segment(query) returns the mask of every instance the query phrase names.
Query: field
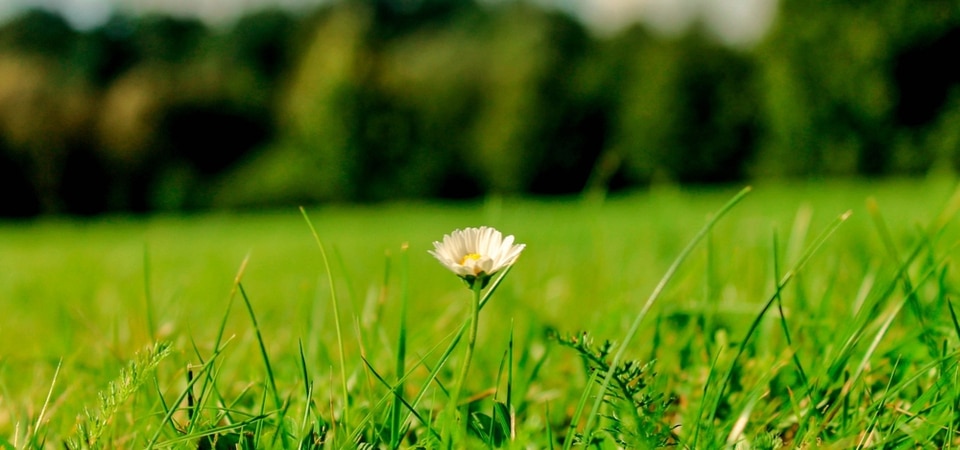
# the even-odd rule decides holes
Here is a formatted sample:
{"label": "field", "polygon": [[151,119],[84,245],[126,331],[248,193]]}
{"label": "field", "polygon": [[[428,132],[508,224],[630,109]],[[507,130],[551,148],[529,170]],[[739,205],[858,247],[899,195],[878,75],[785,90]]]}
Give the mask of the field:
{"label": "field", "polygon": [[[951,262],[960,239],[953,179],[758,184],[710,227],[709,222],[741,188],[668,188],[604,199],[493,199],[473,204],[424,203],[306,207],[307,221],[299,210],[141,218],[123,217],[0,223],[0,448],[313,448],[472,447],[547,448],[645,448],[671,444],[684,448],[870,447],[903,448],[960,446],[960,328],[954,315],[958,276]],[[453,345],[468,317],[472,292],[428,253],[433,243],[455,229],[490,224],[527,246],[480,313],[476,348],[457,410],[446,402],[464,358],[465,337]]]}

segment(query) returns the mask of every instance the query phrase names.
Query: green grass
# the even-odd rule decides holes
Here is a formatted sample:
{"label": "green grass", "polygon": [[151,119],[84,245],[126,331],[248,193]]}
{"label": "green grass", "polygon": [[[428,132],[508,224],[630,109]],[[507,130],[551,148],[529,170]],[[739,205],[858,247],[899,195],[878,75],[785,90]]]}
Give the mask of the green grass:
{"label": "green grass", "polygon": [[[571,448],[590,440],[601,448],[643,448],[665,443],[694,448],[798,446],[825,442],[829,447],[944,448],[960,445],[956,273],[951,264],[959,237],[953,180],[934,180],[760,185],[709,228],[708,221],[740,189],[662,189],[604,201],[492,199],[478,204],[425,203],[305,208],[309,223],[296,209],[253,214],[214,214],[191,217],[112,218],[0,223],[0,449],[84,447],[84,435],[102,433],[91,448],[231,448],[254,445],[258,448],[351,448],[363,445],[447,447],[456,425],[445,411],[463,355],[464,340],[454,345],[469,312],[470,290],[425,252],[454,228],[491,224],[528,247],[480,313],[478,344],[460,398],[472,420],[470,438],[456,437],[456,447]],[[673,262],[681,262],[670,280],[664,278]]]}

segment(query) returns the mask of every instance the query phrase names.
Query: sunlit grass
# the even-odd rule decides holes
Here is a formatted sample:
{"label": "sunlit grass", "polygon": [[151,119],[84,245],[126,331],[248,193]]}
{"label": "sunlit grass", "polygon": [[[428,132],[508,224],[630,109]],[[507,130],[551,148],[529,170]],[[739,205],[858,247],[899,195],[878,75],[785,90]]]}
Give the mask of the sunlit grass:
{"label": "sunlit grass", "polygon": [[918,439],[944,448],[956,444],[958,323],[952,314],[956,275],[950,264],[958,241],[952,180],[759,185],[705,234],[644,314],[638,316],[671,263],[738,189],[663,189],[605,201],[492,199],[472,205],[406,204],[306,208],[307,222],[298,210],[169,218],[38,221],[0,226],[0,448],[62,447],[64,440],[80,438],[78,423],[137,357],[157,342],[170,342],[171,350],[130,399],[119,406],[95,447],[183,446],[197,448],[252,442],[260,448],[352,447],[361,444],[443,447],[451,416],[442,414],[456,379],[464,343],[455,344],[469,311],[469,291],[427,253],[433,242],[456,228],[491,224],[528,246],[481,312],[475,355],[461,395],[474,421],[470,441],[478,447],[509,445],[560,448],[580,445],[585,431],[604,448],[668,444],[709,449],[748,442],[755,448],[823,441],[842,447],[909,446]]}

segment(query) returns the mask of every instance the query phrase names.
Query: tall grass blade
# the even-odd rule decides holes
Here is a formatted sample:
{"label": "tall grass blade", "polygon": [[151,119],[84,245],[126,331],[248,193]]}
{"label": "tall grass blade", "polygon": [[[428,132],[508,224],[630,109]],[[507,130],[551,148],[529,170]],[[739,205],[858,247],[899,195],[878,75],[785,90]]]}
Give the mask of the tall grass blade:
{"label": "tall grass blade", "polygon": [[143,254],[143,266],[144,288],[145,313],[147,324],[147,329],[151,339],[158,339],[154,315],[154,310],[152,294],[151,272],[149,252],[149,248],[145,243]]}
{"label": "tall grass blade", "polygon": [[[258,322],[251,303],[242,283],[238,283],[237,286],[249,314],[254,330],[255,337],[257,341],[264,364],[266,372],[269,390],[271,392],[275,407],[279,412],[285,411],[284,403],[281,399],[280,393],[277,386],[274,372]],[[278,419],[278,428],[277,433],[283,442],[284,448],[288,448],[287,435],[284,425],[284,417],[282,413]]]}
{"label": "tall grass blade", "polygon": [[[589,444],[592,438],[593,426],[598,418],[604,395],[612,380],[614,372],[619,365],[639,328],[640,324],[673,276],[695,247],[710,231],[719,220],[723,217],[751,191],[751,187],[746,187],[737,194],[717,212],[683,250],[674,261],[653,291],[630,326],[601,383],[598,394],[588,415],[584,430],[585,442]],[[588,395],[589,389],[585,389],[583,396]]]}
{"label": "tall grass blade", "polygon": [[[540,372],[544,366],[550,354],[551,345],[544,348],[543,354],[538,357],[534,363],[529,375],[525,379],[524,383],[525,389],[529,389],[529,388],[539,376]],[[517,401],[518,405],[514,414],[519,415],[523,414],[529,406],[530,402],[526,397],[521,395]],[[526,348],[523,354],[525,356],[531,352]],[[524,366],[522,357],[519,366]]]}
{"label": "tall grass blade", "polygon": [[689,448],[695,449],[700,448],[699,443],[699,437],[704,426],[708,427],[708,435],[713,435],[713,431],[714,427],[712,418],[709,422],[703,419],[704,412],[708,401],[709,388],[713,385],[712,383],[716,375],[722,349],[717,349],[717,353],[712,362],[701,392],[701,401],[695,417],[693,436]]}
{"label": "tall grass blade", "polygon": [[[222,401],[222,396],[217,389],[215,381],[219,372],[208,371],[203,373],[203,382],[200,386],[199,403],[195,402],[197,397],[193,395],[193,389],[188,394],[188,407],[187,412],[189,420],[185,431],[189,434],[200,425],[200,421],[194,417],[197,410],[203,410],[206,404],[213,395],[208,395],[208,391],[214,394]],[[202,366],[204,359],[198,346],[191,335],[190,340],[196,357]],[[194,375],[192,371],[192,367],[188,364],[187,371],[188,384]],[[226,415],[227,420],[232,421],[229,412]]]}
{"label": "tall grass blade", "polygon": [[549,444],[549,449],[554,450],[554,439],[552,427],[550,423],[550,418],[549,401],[544,403],[544,418],[546,435],[547,441]]}
{"label": "tall grass blade", "polygon": [[[869,359],[876,351],[882,339],[886,334],[892,325],[894,320],[902,309],[904,302],[900,302],[894,306],[889,314],[883,322],[867,350],[862,357],[860,362],[857,367],[852,379],[857,380],[866,369],[869,364]],[[918,287],[927,279],[936,273],[936,269],[930,269],[921,278],[921,282]],[[915,291],[912,291],[906,295],[915,296]]]}
{"label": "tall grass blade", "polygon": [[[224,342],[222,347],[216,349],[207,362],[200,366],[198,373],[203,373],[208,370],[222,353],[225,347],[232,339],[232,338]],[[190,393],[194,385],[200,378],[195,376],[187,385],[178,397],[172,404],[179,406]],[[148,449],[155,448],[164,427],[157,427],[157,429],[145,447]],[[168,409],[160,423],[173,423],[172,416],[178,409],[176,407]]]}
{"label": "tall grass blade", "polygon": [[48,391],[44,402],[37,417],[34,428],[34,436],[38,435],[43,424],[44,418],[51,401],[53,392],[57,382],[62,365],[64,359],[60,358],[54,373],[49,390]]}
{"label": "tall grass blade", "polygon": [[[573,445],[577,435],[576,430],[581,418],[589,398],[589,393],[596,382],[599,375],[599,371],[592,371],[585,385],[585,394],[581,396],[576,407],[564,438],[563,450],[569,450]],[[590,437],[585,433],[581,433],[584,437],[582,443],[585,447],[590,445]],[[602,389],[597,389],[597,396],[603,396],[604,390]]]}
{"label": "tall grass blade", "polygon": [[483,306],[488,302],[490,298],[499,286],[503,280],[512,269],[513,265],[509,265],[503,270],[500,273],[494,280],[487,289],[487,290],[482,296],[479,302],[480,309],[482,310]]}
{"label": "tall grass blade", "polygon": [[402,413],[401,406],[404,390],[404,385],[400,378],[405,372],[406,345],[407,335],[407,311],[409,299],[408,248],[407,244],[404,244],[401,249],[400,282],[400,301],[399,326],[395,372],[398,379],[394,388],[394,392],[396,400],[393,404],[390,428],[391,435],[390,448],[396,449],[400,446],[402,437],[401,428],[401,419]]}
{"label": "tall grass blade", "polygon": [[718,410],[720,401],[725,394],[735,367],[746,349],[749,342],[760,325],[763,318],[779,296],[781,292],[785,287],[803,268],[812,257],[850,216],[851,212],[847,211],[839,217],[818,236],[806,250],[794,267],[786,273],[776,287],[774,292],[755,317],[742,340],[726,374],[720,385],[720,390],[715,398],[714,403],[706,419],[707,423],[712,423]]}
{"label": "tall grass blade", "polygon": [[947,304],[950,314],[952,323],[955,331],[960,340],[960,322],[958,322],[957,316],[955,310],[953,306],[952,301],[948,300]]}
{"label": "tall grass blade", "polygon": [[506,403],[509,413],[509,437],[510,441],[516,441],[516,415],[513,403],[514,369],[514,321],[511,320],[510,338],[508,344],[508,371],[507,382]]}
{"label": "tall grass blade", "polygon": [[[162,410],[165,416],[166,416],[170,409],[169,405],[167,404],[160,386],[158,378],[155,376],[153,377],[155,390]],[[171,419],[169,423],[172,429],[176,430],[177,424]],[[161,423],[161,428],[165,424]]]}
{"label": "tall grass blade", "polygon": [[[418,368],[422,365],[426,366],[430,372],[424,385],[412,401],[408,402],[404,399],[403,403],[409,403],[414,409],[425,395],[430,385],[436,380],[436,376],[456,347],[456,340],[460,339],[465,329],[465,323],[457,333],[451,333],[454,342],[449,344],[436,367],[431,368],[425,364],[425,358],[431,354],[441,346],[440,342],[435,346],[416,362],[400,380],[404,381]],[[362,418],[356,423],[350,436],[350,442],[356,442],[362,430],[372,418],[374,410],[378,410],[385,402],[394,397],[392,390],[393,386],[390,386],[391,392],[384,396],[378,401],[367,415]],[[412,413],[408,412],[407,416],[403,419],[401,423],[405,423],[409,421]],[[441,385],[437,381],[439,386],[444,395],[449,395],[448,391]]]}
{"label": "tall grass blade", "polygon": [[503,380],[503,372],[510,358],[509,347],[503,354],[497,372],[493,401],[491,405],[490,420],[486,443],[488,448],[493,448],[495,443],[494,440],[496,435],[495,430],[497,425],[503,423],[505,426],[500,429],[506,429],[509,437],[509,421],[508,417],[501,417],[501,408],[498,408],[498,402],[500,391],[500,387]]}
{"label": "tall grass blade", "polygon": [[937,234],[947,226],[957,214],[960,210],[960,186],[958,186],[950,197],[945,203],[937,217],[933,220],[928,228],[928,234]]}
{"label": "tall grass blade", "polygon": [[[792,349],[793,344],[783,309],[781,292],[779,289],[775,291],[775,299],[778,309],[781,325],[787,345]],[[780,267],[778,251],[779,245],[776,231],[773,232],[773,272],[775,281],[780,279]],[[792,359],[805,391],[809,388],[809,384],[807,376],[799,359],[797,352],[793,350],[792,355]]]}
{"label": "tall grass blade", "polygon": [[[263,436],[263,426],[262,422],[258,422],[255,432],[255,447],[260,449],[260,443]],[[267,398],[267,391],[266,389],[261,392],[261,396],[259,404],[259,414],[263,416],[266,410]],[[278,434],[284,432],[282,425],[283,417],[284,416],[280,415],[277,419],[278,425]],[[275,443],[277,435],[275,434],[273,443]],[[285,444],[283,448],[288,448]]]}
{"label": "tall grass blade", "polygon": [[273,396],[276,409],[280,409],[283,403],[280,399],[280,395],[276,383],[274,373],[258,322],[251,303],[243,287],[242,283],[238,283],[238,289],[245,304],[251,320],[254,330],[255,337],[265,366],[267,378],[269,383],[268,385]]}
{"label": "tall grass blade", "polygon": [[301,432],[304,432],[307,428],[311,410],[312,411],[313,383],[308,371],[302,340],[298,340],[299,359],[304,385],[304,412],[301,424]]}
{"label": "tall grass blade", "polygon": [[[264,415],[258,415],[244,421],[232,424],[206,429],[201,432],[186,434],[182,436],[154,445],[153,448],[160,448],[171,447],[187,443],[191,443],[200,438],[211,436],[222,435],[239,430],[243,430],[250,425],[256,424],[261,422],[268,417]],[[238,444],[238,448],[247,448]],[[215,448],[222,448],[219,445]]]}
{"label": "tall grass blade", "polygon": [[227,307],[219,326],[218,331],[214,340],[213,349],[219,349],[225,332],[226,326],[238,288],[243,278],[248,263],[251,255],[248,253],[241,262],[236,274],[229,294]]}
{"label": "tall grass blade", "polygon": [[868,442],[874,431],[878,426],[886,403],[886,399],[889,394],[893,383],[896,378],[896,373],[900,363],[900,358],[898,357],[892,369],[888,382],[872,417],[863,433],[860,441],[857,446],[857,450],[861,449],[868,445]]}
{"label": "tall grass blade", "polygon": [[349,402],[348,381],[346,370],[346,354],[343,342],[343,336],[340,316],[335,284],[325,248],[317,232],[304,207],[300,206],[301,213],[309,227],[316,243],[320,251],[330,290],[334,316],[334,321],[340,359],[340,377],[342,392],[343,409],[341,422],[346,431],[346,434],[350,434]]}
{"label": "tall grass blade", "polygon": [[[704,342],[704,350],[706,354],[712,354],[713,350],[711,347],[713,343],[709,336],[714,333],[716,318],[718,307],[718,302],[712,301],[718,294],[719,289],[715,286],[717,277],[714,251],[713,234],[709,233],[706,237],[704,246],[705,252],[706,266],[704,272],[704,289],[703,310],[702,314],[703,318]],[[658,324],[655,330],[654,343],[650,359],[651,361],[655,359],[660,342],[660,328],[659,324],[660,320],[658,316]]]}
{"label": "tall grass blade", "polygon": [[361,356],[361,359],[374,376],[381,384],[387,388],[391,395],[393,395],[397,403],[403,406],[418,420],[423,424],[428,427],[429,431],[436,437],[438,438],[441,436],[437,432],[430,427],[429,421],[425,420],[416,409],[414,405],[406,401],[402,396],[398,397],[396,395],[395,385],[391,386],[386,380],[365,358]]}
{"label": "tall grass blade", "polygon": [[865,333],[870,322],[881,315],[884,302],[890,298],[899,286],[900,273],[906,271],[922,250],[922,245],[917,245],[897,270],[895,276],[881,292],[877,295],[868,308],[859,308],[855,320],[851,325],[852,330],[841,347],[838,355],[830,365],[826,374],[828,379],[833,379],[837,376],[845,363],[852,355],[856,346]]}
{"label": "tall grass blade", "polygon": [[[922,333],[921,334],[922,341],[928,346],[931,356],[935,357],[938,353],[935,342],[926,324],[926,320],[923,313],[919,300],[914,293],[913,285],[907,270],[900,271],[900,277],[903,284],[903,290],[907,296],[907,301],[913,314],[918,322]],[[902,262],[897,247],[886,223],[879,210],[879,206],[876,200],[872,197],[867,200],[867,209],[871,217],[890,258],[896,266],[902,266]]]}

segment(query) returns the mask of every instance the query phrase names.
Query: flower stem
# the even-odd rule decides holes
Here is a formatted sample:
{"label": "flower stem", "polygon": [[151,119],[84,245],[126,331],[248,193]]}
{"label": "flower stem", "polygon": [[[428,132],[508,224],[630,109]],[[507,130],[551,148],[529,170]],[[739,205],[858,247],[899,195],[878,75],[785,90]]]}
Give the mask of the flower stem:
{"label": "flower stem", "polygon": [[[451,398],[451,411],[455,413],[461,392],[468,373],[477,337],[480,302],[482,292],[482,283],[476,282],[472,285],[473,298],[471,304],[467,345],[458,378],[456,382],[453,394]],[[457,427],[461,432],[465,429],[463,424]],[[467,418],[464,418],[464,425]]]}

